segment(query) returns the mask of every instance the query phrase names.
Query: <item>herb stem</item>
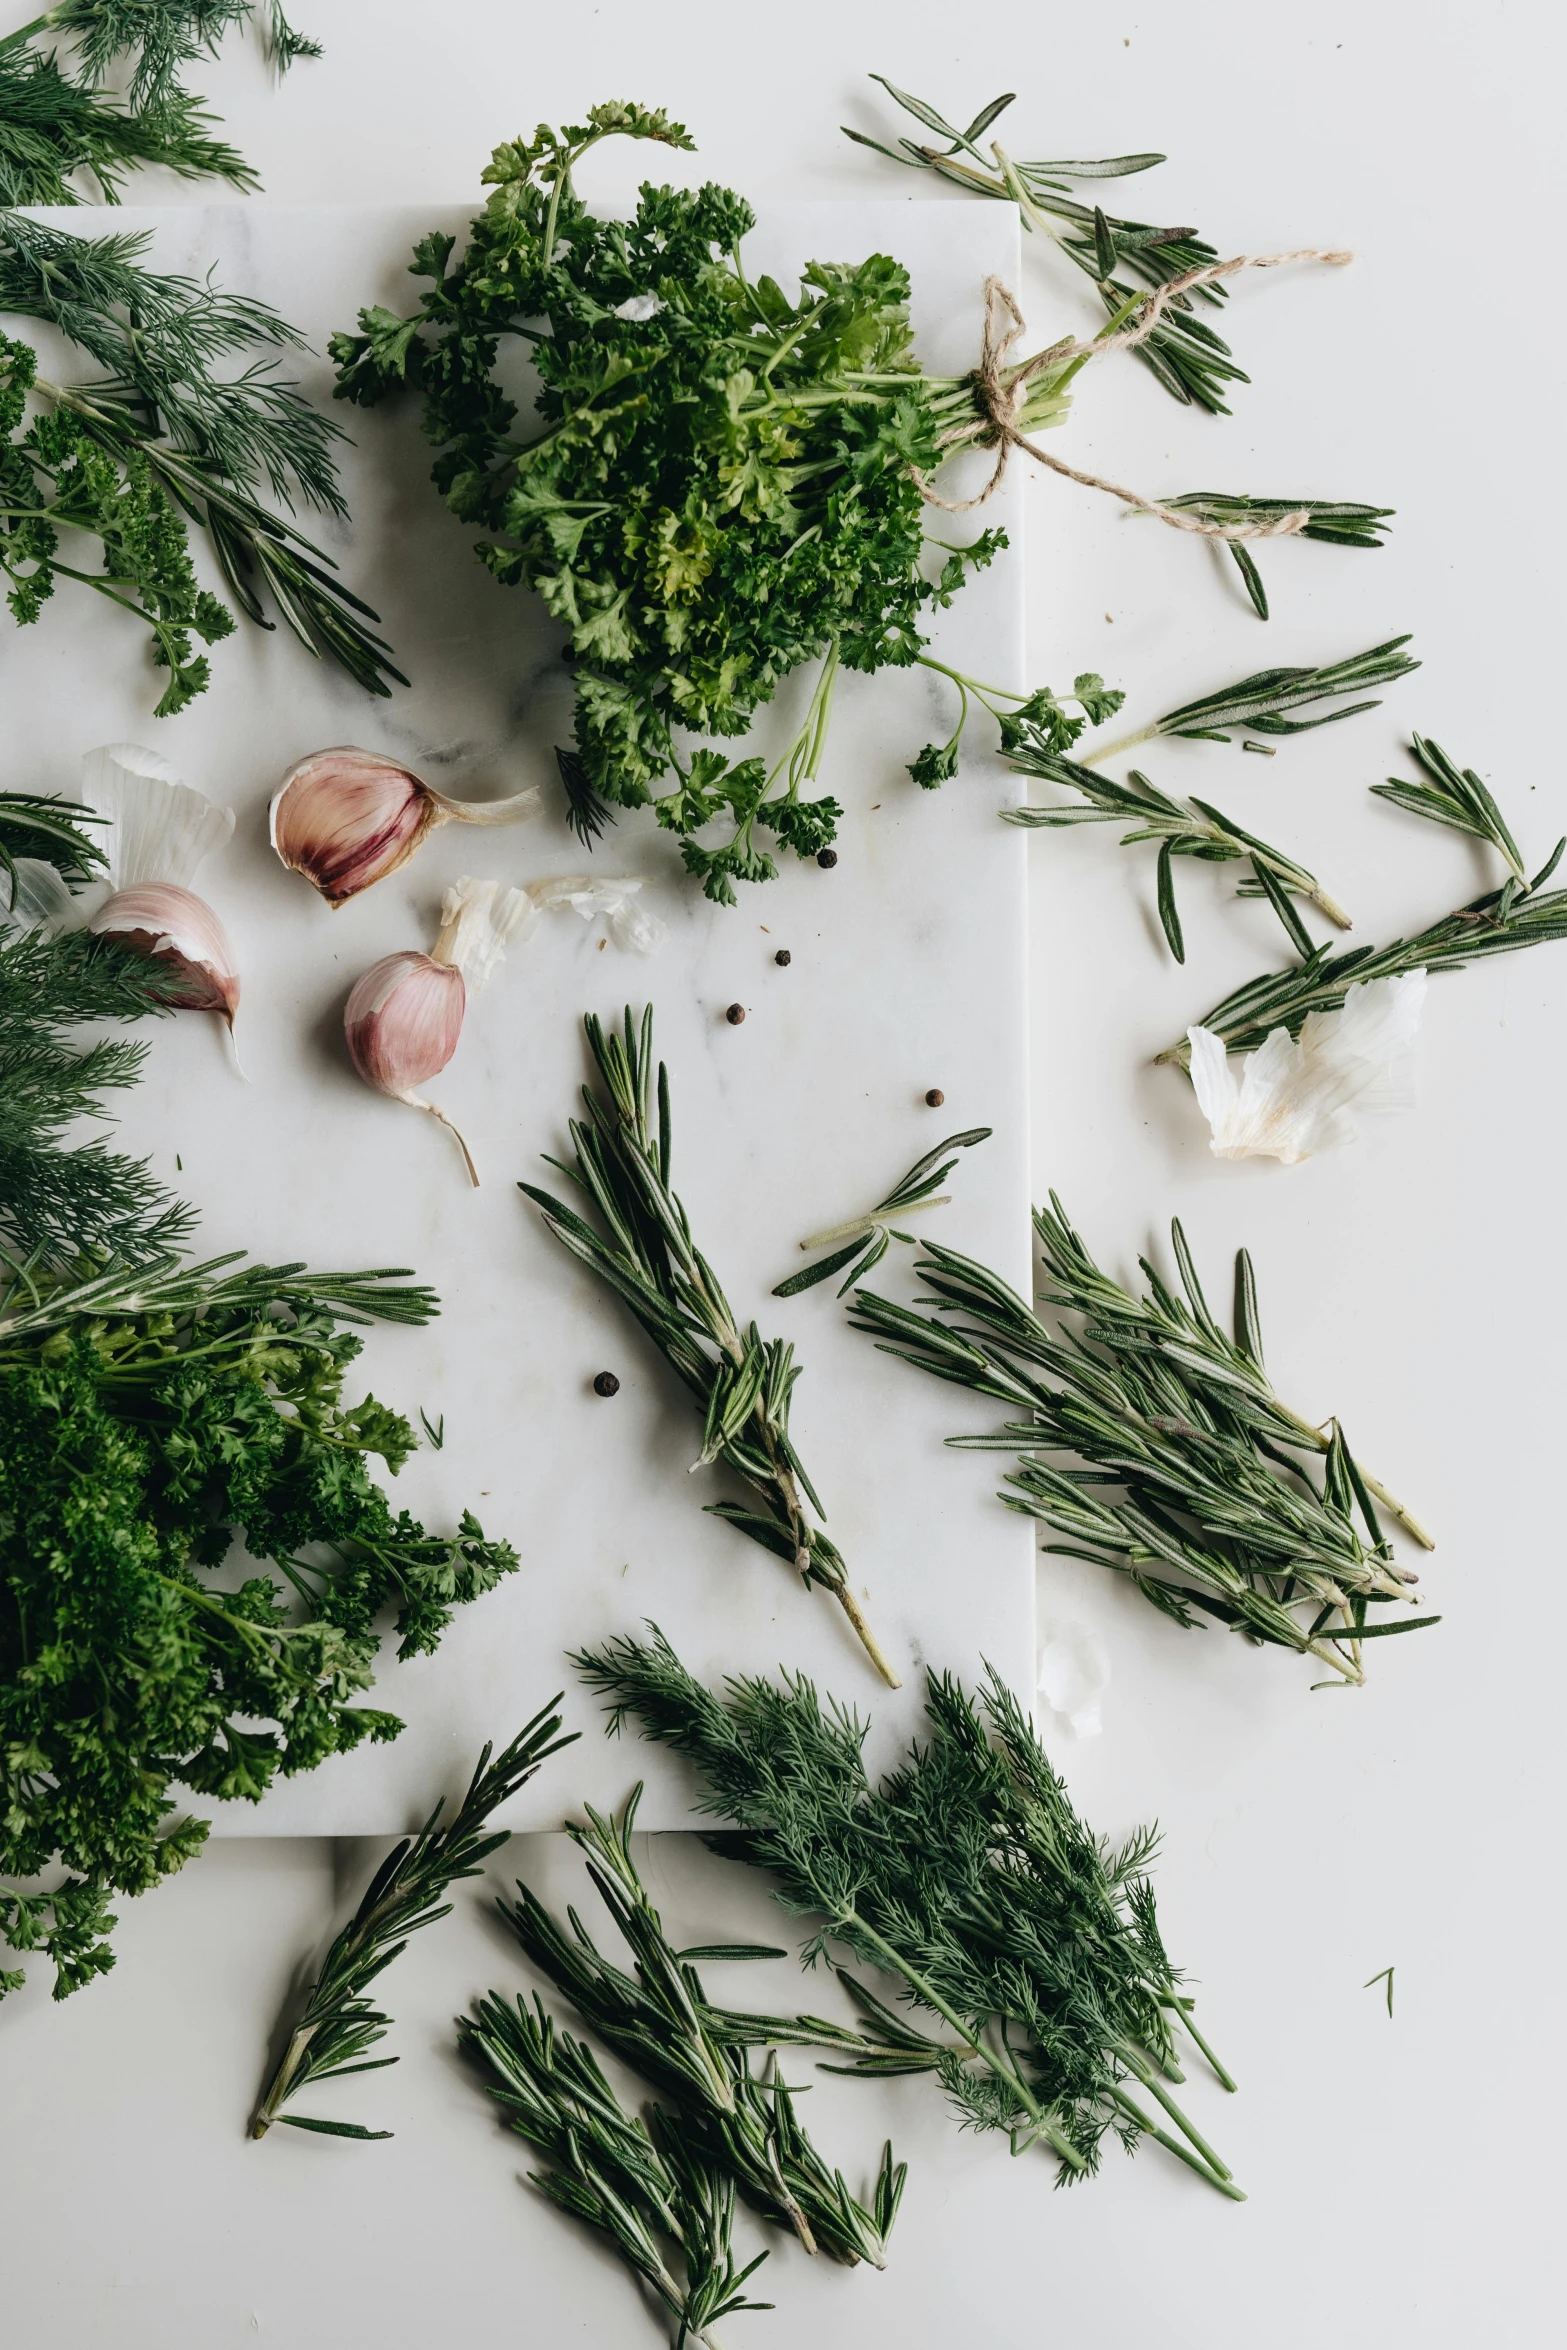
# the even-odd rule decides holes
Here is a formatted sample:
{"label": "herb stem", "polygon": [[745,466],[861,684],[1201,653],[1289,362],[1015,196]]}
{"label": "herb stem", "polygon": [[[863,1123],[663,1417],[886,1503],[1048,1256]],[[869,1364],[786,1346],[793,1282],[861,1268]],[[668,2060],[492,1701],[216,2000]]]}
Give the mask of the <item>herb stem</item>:
{"label": "herb stem", "polygon": [[839,1911],[840,1923],[850,1927],[879,1953],[883,1964],[900,1975],[921,1998],[952,2027],[980,2061],[1015,2094],[1039,2134],[1044,2136],[1058,2155],[1076,2172],[1087,2168],[1084,2158],[1037,2100],[1010,2059],[1000,2058],[944,1999],[932,1983],[858,1914],[851,1906]]}

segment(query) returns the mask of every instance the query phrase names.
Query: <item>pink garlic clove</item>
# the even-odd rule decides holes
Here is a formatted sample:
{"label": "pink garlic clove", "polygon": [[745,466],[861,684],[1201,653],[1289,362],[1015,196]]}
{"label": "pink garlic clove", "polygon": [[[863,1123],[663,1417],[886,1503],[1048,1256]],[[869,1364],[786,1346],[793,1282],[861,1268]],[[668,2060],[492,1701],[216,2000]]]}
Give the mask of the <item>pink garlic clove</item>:
{"label": "pink garlic clove", "polygon": [[115,892],[92,914],[87,927],[95,935],[112,935],[177,973],[183,985],[177,1008],[216,1012],[231,1029],[240,999],[240,982],[228,936],[212,908],[190,890],[172,883],[143,883]]}
{"label": "pink garlic clove", "polygon": [[425,1111],[449,1127],[459,1144],[471,1181],[477,1186],[479,1179],[468,1147],[453,1123],[439,1107],[421,1098],[413,1089],[440,1072],[451,1059],[461,1033],[466,1003],[466,986],[460,970],[419,951],[407,950],[382,958],[361,976],[349,994],[344,1014],[345,1038],[355,1069],[367,1083],[388,1096]]}
{"label": "pink garlic clove", "polygon": [[271,843],[284,864],[305,876],[334,908],[399,868],[413,855],[428,832],[448,820],[490,825],[519,821],[537,812],[540,802],[536,786],[498,801],[464,803],[435,791],[414,772],[388,757],[349,746],[341,746],[309,755],[293,767],[271,801]]}

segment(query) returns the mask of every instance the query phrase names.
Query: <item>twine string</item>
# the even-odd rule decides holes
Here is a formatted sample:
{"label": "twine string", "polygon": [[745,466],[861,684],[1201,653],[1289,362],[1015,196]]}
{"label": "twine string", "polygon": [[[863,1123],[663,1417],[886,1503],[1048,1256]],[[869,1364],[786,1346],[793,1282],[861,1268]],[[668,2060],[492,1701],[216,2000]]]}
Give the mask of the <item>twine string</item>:
{"label": "twine string", "polygon": [[1066,338],[1008,370],[1009,355],[1027,328],[1014,294],[994,274],[985,280],[985,322],[980,360],[972,375],[978,415],[946,430],[937,446],[952,453],[969,445],[994,446],[997,458],[988,481],[976,496],[953,502],[939,495],[919,467],[911,468],[925,501],[947,513],[965,513],[985,503],[1003,483],[1014,448],[1079,485],[1104,492],[1178,530],[1228,542],[1294,536],[1311,521],[1310,511],[1302,508],[1272,518],[1230,523],[1212,521],[1170,506],[1123,485],[1076,468],[1047,452],[1017,427],[1032,381],[1071,362],[1138,347],[1149,340],[1165,311],[1187,293],[1250,268],[1269,268],[1310,261],[1342,266],[1353,257],[1345,250],[1300,249],[1282,253],[1240,256],[1191,269],[1153,290],[1136,321],[1107,336],[1082,340]]}

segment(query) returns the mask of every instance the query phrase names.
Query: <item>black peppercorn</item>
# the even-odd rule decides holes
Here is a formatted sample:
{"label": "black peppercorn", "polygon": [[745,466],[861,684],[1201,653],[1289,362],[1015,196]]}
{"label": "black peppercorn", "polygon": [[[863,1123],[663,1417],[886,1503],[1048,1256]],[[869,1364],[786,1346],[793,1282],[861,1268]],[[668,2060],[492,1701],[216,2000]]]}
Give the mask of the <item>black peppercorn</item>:
{"label": "black peppercorn", "polygon": [[617,1376],[611,1372],[605,1371],[597,1375],[593,1382],[594,1392],[601,1397],[612,1397],[619,1392],[620,1383]]}
{"label": "black peppercorn", "polygon": [[945,1099],[944,1092],[938,1088],[932,1088],[926,1092],[924,1099],[928,1107],[935,1108],[942,1106]]}
{"label": "black peppercorn", "polygon": [[737,1026],[743,1023],[746,1017],[745,1007],[738,1003],[733,1003],[728,1008],[725,1016],[727,1021],[730,1025]]}
{"label": "black peppercorn", "polygon": [[835,849],[825,848],[817,853],[816,862],[823,869],[830,869],[836,866],[839,857]]}
{"label": "black peppercorn", "polygon": [[774,960],[779,967],[788,967],[792,960],[791,952],[787,949],[780,949],[775,953]]}

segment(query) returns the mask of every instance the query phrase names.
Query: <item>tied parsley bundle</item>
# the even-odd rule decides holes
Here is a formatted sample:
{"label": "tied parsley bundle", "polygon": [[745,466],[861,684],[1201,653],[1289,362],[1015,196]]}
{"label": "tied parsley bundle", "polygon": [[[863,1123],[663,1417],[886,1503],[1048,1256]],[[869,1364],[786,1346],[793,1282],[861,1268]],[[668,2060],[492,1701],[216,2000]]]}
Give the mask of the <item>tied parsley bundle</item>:
{"label": "tied parsley bundle", "polygon": [[[439,452],[432,477],[457,517],[486,534],[476,550],[502,584],[532,586],[568,632],[577,694],[574,749],[557,754],[573,821],[586,842],[620,809],[651,805],[710,899],[733,904],[735,882],[771,879],[777,864],[763,837],[808,858],[834,840],[841,807],[815,795],[837,672],[907,667],[925,658],[921,622],[1006,542],[993,530],[963,549],[936,541],[935,577],[927,576],[923,477],[943,460],[945,436],[979,431],[974,379],[924,375],[913,350],[907,272],[888,256],[808,265],[795,301],[770,277],[749,278],[740,249],[755,217],[739,196],[711,184],[694,193],[645,185],[630,223],[595,219],[573,191],[571,168],[599,140],[619,134],[689,150],[688,133],[662,113],[606,104],[577,125],[498,148],[484,176],[495,190],[456,262],[452,237],[432,234],[415,249],[412,272],[433,282],[412,318],[368,308],[356,334],[333,337],[341,397],[369,406],[405,384],[424,392],[424,430]],[[819,669],[803,724],[775,763],[682,744],[684,734],[737,738],[787,675],[809,661]],[[503,341],[525,343],[541,380],[537,431],[523,438],[496,375]],[[1078,357],[1028,375],[1016,421],[1027,432],[1061,421]],[[696,837],[721,818],[729,830],[714,846]]]}
{"label": "tied parsley bundle", "polygon": [[[395,1272],[307,1276],[299,1266],[231,1268],[232,1258],[184,1270],[171,1255],[141,1268],[49,1277],[34,1258],[13,1263],[0,1296],[0,1880],[33,1877],[63,1862],[65,1881],[51,1893],[0,1889],[0,1940],[52,1959],[60,1998],[112,1965],[110,1897],[144,1892],[199,1851],[207,1823],[174,1817],[173,1781],[205,1798],[258,1800],[270,1784],[402,1727],[393,1714],[355,1702],[372,1684],[381,1611],[393,1610],[401,1658],[433,1651],[458,1607],[488,1591],[518,1560],[464,1512],[456,1537],[433,1536],[409,1512],[394,1513],[368,1467],[375,1456],[395,1475],[417,1443],[408,1422],[370,1396],[348,1404],[344,1379],[362,1344],[343,1324],[427,1320],[436,1301]],[[218,1576],[236,1534],[250,1559],[273,1569]],[[0,1970],[0,1995],[24,1979]]]}

